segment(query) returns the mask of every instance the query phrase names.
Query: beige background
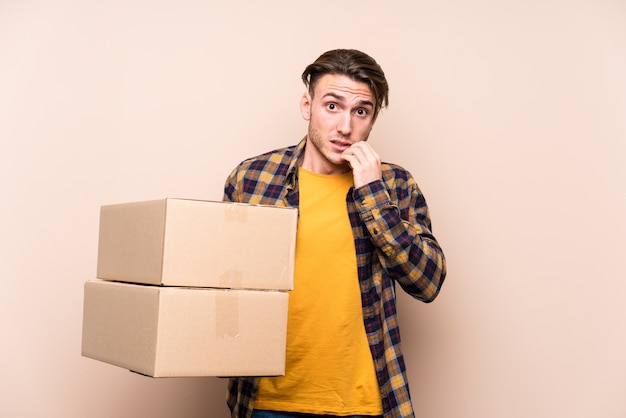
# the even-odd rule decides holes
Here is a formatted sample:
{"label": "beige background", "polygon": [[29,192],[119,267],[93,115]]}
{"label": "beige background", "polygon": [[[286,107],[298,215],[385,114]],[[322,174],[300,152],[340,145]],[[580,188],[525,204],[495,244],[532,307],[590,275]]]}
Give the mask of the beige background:
{"label": "beige background", "polygon": [[621,0],[329,1],[158,1],[0,0],[0,174],[3,198],[0,207],[0,270],[4,287],[0,295],[2,343],[0,350],[0,417],[118,418],[225,417],[224,381],[215,378],[154,380],[80,356],[83,282],[95,276],[99,207],[104,204],[168,197],[220,199],[224,177],[244,157],[298,141],[307,127],[298,112],[301,70],[324,50],[340,47],[360,48],[374,56],[386,70],[391,86],[391,107],[381,116],[370,140],[386,160],[402,164],[414,173],[428,199],[436,232],[449,260],[449,275],[440,298],[429,306],[400,297],[403,338],[415,406],[421,418],[487,418],[518,417],[621,418],[626,416],[626,270],[624,266],[626,196],[626,3]]}

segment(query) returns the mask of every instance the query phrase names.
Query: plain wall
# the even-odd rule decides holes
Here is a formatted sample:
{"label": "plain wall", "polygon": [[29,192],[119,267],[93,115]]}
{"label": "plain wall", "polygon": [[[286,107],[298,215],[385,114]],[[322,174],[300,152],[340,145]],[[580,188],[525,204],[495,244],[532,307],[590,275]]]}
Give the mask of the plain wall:
{"label": "plain wall", "polygon": [[111,418],[227,417],[224,379],[151,379],[80,356],[83,283],[95,276],[99,207],[104,204],[169,197],[221,200],[223,180],[236,163],[249,156],[299,141],[307,128],[298,111],[301,71],[323,51],[340,47],[363,49],[385,68],[391,87],[390,106],[379,119],[370,140],[385,160],[402,164],[415,175],[430,205],[434,230],[448,257],[449,274],[439,299],[427,306],[400,295],[400,320],[412,393],[418,418],[517,417],[622,418],[626,416],[626,270],[624,266],[626,196],[626,3],[620,0],[332,1],[152,1],[0,0],[0,275],[0,331],[0,417]]}

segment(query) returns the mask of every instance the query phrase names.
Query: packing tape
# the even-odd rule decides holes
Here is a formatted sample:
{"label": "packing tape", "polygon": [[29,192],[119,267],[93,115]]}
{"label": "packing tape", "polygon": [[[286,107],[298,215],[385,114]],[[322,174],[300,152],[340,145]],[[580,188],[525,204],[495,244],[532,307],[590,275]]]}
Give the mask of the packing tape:
{"label": "packing tape", "polygon": [[243,283],[243,273],[239,270],[227,270],[219,276],[218,280],[219,280],[220,287],[225,288],[241,288]]}
{"label": "packing tape", "polygon": [[216,338],[237,338],[239,335],[239,297],[237,291],[218,291],[216,295],[215,311],[216,325]]}
{"label": "packing tape", "polygon": [[231,222],[239,222],[243,223],[247,222],[248,218],[248,207],[244,204],[230,203],[232,204],[228,204],[224,212],[225,214],[225,220]]}

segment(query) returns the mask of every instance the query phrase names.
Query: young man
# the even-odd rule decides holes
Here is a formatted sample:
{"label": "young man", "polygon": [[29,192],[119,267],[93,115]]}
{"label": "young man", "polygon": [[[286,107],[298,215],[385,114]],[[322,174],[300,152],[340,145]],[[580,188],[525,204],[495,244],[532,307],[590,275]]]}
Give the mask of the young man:
{"label": "young man", "polygon": [[432,233],[426,202],[411,174],[399,166],[382,162],[367,139],[380,111],[388,102],[388,85],[382,69],[370,56],[355,50],[333,50],[325,53],[305,69],[302,78],[308,88],[300,102],[301,115],[309,123],[307,136],[296,145],[274,151],[243,161],[232,171],[225,184],[224,201],[295,207],[299,208],[294,289],[290,295],[288,323],[286,375],[281,377],[233,378],[229,381],[228,405],[234,418],[281,418],[321,416],[401,418],[414,417],[400,344],[395,302],[395,283],[412,296],[424,302],[432,302],[441,289],[446,273],[444,255]]}

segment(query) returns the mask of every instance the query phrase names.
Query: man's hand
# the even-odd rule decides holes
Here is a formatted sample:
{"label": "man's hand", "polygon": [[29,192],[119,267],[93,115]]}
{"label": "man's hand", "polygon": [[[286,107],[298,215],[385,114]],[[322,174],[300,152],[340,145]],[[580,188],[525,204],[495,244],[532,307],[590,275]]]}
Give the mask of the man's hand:
{"label": "man's hand", "polygon": [[353,172],[354,187],[358,188],[371,182],[382,178],[381,164],[381,160],[379,156],[374,150],[368,142],[361,141],[352,145],[342,153],[341,157],[349,164]]}

